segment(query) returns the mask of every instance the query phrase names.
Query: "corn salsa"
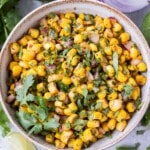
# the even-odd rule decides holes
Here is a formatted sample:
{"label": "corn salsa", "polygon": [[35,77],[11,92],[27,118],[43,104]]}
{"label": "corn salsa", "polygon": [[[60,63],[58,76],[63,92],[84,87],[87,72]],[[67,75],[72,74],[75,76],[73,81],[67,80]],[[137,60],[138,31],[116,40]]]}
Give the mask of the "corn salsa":
{"label": "corn salsa", "polygon": [[112,17],[104,18],[98,15],[84,14],[85,13],[76,14],[72,12],[62,14],[51,13],[39,21],[37,26],[31,28],[19,39],[10,44],[9,48],[12,56],[12,60],[9,64],[8,94],[7,101],[15,110],[17,119],[24,129],[31,134],[43,136],[48,143],[53,144],[58,148],[62,148],[69,147],[75,150],[80,150],[89,146],[96,141],[109,135],[115,130],[122,132],[126,127],[134,112],[138,110],[141,96],[141,88],[146,82],[146,76],[142,74],[148,69],[137,46],[130,34],[124,30],[124,28],[117,19]]}

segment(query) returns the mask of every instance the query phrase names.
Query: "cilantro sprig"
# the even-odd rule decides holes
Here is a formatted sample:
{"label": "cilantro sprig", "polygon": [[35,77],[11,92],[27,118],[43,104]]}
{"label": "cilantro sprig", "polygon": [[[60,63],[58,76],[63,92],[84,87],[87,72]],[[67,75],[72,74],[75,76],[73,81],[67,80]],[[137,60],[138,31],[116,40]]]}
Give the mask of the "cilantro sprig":
{"label": "cilantro sprig", "polygon": [[29,93],[28,94],[29,89],[33,84],[34,83],[34,79],[33,75],[29,75],[23,79],[22,87],[16,89],[16,95],[17,93],[16,99],[22,103],[20,104],[26,104],[28,100],[29,101],[33,101],[35,97],[34,96],[33,94]]}

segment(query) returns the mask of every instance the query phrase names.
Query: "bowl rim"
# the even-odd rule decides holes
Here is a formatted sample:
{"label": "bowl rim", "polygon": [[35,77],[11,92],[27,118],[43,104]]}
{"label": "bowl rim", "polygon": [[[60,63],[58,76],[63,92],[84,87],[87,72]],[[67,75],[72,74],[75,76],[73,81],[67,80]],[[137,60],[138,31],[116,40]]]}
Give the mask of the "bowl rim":
{"label": "bowl rim", "polygon": [[[150,51],[148,51],[149,47],[143,35],[137,26],[124,14],[115,8],[104,3],[96,0],[55,0],[57,1],[53,1],[40,6],[29,13],[19,21],[19,22],[14,28],[11,32],[3,45],[2,49],[0,53],[0,71],[1,69],[1,60],[3,56],[5,50],[8,43],[8,42],[14,33],[18,30],[19,26],[21,26],[23,22],[27,21],[26,20],[37,12],[38,12],[42,9],[47,8],[45,7],[50,7],[61,4],[68,3],[73,3],[80,2],[84,3],[85,2],[101,6],[114,12],[119,14],[123,19],[131,25],[140,37],[142,41],[147,53],[149,53],[149,57],[150,55]],[[22,134],[29,140],[42,148],[47,149],[51,149],[41,143],[38,143],[38,141],[34,139],[30,136],[28,136],[27,132],[20,126],[22,125],[18,126],[16,123],[12,118],[5,105],[4,100],[2,100],[2,87],[0,83],[0,101],[5,112],[10,121],[18,131]],[[144,115],[148,107],[148,105],[145,105],[138,119],[133,126],[130,127],[130,129],[123,133],[122,136],[104,146],[104,147],[96,149],[97,150],[107,149],[117,143],[123,139],[137,126]],[[90,148],[88,149],[93,150],[95,150],[95,147],[94,149]],[[150,103],[150,99],[149,98],[148,104]],[[149,90],[149,96],[150,94],[150,88]],[[59,149],[55,147],[54,149]],[[150,60],[148,63],[150,64]],[[1,77],[1,73],[0,75]]]}

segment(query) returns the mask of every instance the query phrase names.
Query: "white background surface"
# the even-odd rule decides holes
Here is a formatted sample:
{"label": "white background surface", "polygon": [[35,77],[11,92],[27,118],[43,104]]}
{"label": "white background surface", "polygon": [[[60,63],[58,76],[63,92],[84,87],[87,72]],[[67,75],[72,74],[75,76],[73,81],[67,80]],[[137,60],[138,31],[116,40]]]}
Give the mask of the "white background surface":
{"label": "white background surface", "polygon": [[[139,125],[139,126],[134,129],[127,137],[117,144],[112,147],[106,150],[115,150],[117,146],[130,145],[128,146],[133,145],[134,147],[135,143],[140,143],[140,146],[138,150],[146,150],[146,147],[150,146],[150,127],[144,128]],[[26,15],[29,12],[39,6],[43,4],[42,3],[35,0],[21,0],[19,4],[18,8],[22,16]],[[141,10],[133,13],[127,14],[126,14],[140,29],[141,25],[141,24],[143,20],[144,15],[149,11],[150,11],[150,6],[148,6]],[[139,135],[137,135],[136,132],[138,130],[143,130],[143,129],[147,131],[143,133],[145,134]],[[39,147],[36,148],[39,150],[44,150]]]}

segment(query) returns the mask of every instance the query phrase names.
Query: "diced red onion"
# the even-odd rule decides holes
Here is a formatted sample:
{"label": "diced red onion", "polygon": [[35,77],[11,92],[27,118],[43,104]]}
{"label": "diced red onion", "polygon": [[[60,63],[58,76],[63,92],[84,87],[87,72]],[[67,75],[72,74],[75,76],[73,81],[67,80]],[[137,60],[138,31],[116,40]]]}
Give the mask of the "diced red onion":
{"label": "diced red onion", "polygon": [[73,43],[73,41],[71,40],[69,40],[64,43],[64,47],[70,47]]}
{"label": "diced red onion", "polygon": [[94,75],[94,79],[98,79],[99,78],[99,74],[98,70],[97,70]]}
{"label": "diced red onion", "polygon": [[56,68],[56,65],[52,64],[53,65],[46,65],[46,67],[47,71],[52,72],[54,72]]}
{"label": "diced red onion", "polygon": [[7,97],[7,101],[8,103],[12,103],[15,99],[15,96],[12,94]]}
{"label": "diced red onion", "polygon": [[124,47],[128,50],[130,50],[134,43],[131,41],[127,42],[125,45],[124,43]]}
{"label": "diced red onion", "polygon": [[137,65],[142,61],[139,59],[133,59],[131,62],[131,64],[136,66]]}
{"label": "diced red onion", "polygon": [[89,81],[90,81],[94,80],[94,76],[92,75],[93,74],[88,71],[86,73],[86,74]]}
{"label": "diced red onion", "polygon": [[99,34],[97,33],[91,33],[90,37],[89,38],[92,42],[97,44],[99,41]]}
{"label": "diced red onion", "polygon": [[54,114],[54,118],[59,122],[60,118],[60,116],[56,114]]}
{"label": "diced red onion", "polygon": [[40,25],[46,27],[48,26],[46,18],[42,18],[40,21]]}
{"label": "diced red onion", "polygon": [[99,128],[99,132],[102,134],[105,134],[105,130],[104,132],[103,128]]}
{"label": "diced red onion", "polygon": [[21,82],[19,81],[17,82],[15,82],[15,90],[21,88],[22,86]]}
{"label": "diced red onion", "polygon": [[94,67],[96,67],[97,63],[96,60],[92,60],[91,62],[91,66]]}

